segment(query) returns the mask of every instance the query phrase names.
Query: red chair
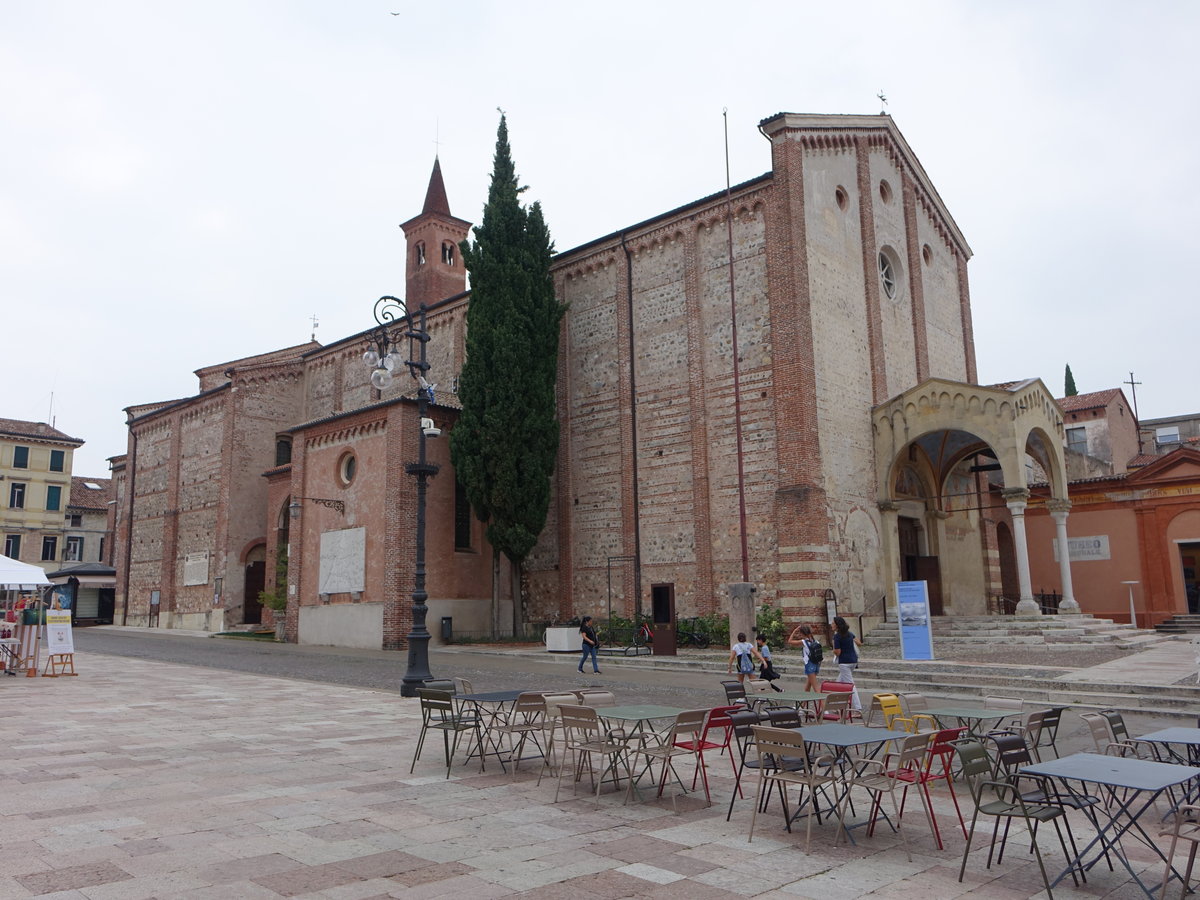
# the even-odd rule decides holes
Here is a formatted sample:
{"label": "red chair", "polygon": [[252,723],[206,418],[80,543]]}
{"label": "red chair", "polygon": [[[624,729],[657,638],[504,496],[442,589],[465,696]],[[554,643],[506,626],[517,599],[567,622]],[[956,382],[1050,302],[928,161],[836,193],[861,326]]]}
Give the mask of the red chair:
{"label": "red chair", "polygon": [[[822,681],[819,689],[821,693],[846,693],[852,696],[854,689],[854,685],[850,683],[833,681]],[[830,714],[824,711],[824,704],[820,718],[835,721],[850,721],[855,717],[862,720],[862,711],[851,709],[849,705],[850,699],[848,696],[845,716],[838,712]]]}
{"label": "red chair", "polygon": [[[703,727],[696,738],[682,740],[676,739],[673,746],[695,753],[698,758],[691,789],[695,791],[697,779],[702,777],[707,800],[711,803],[711,798],[704,756],[705,750],[720,750],[724,753],[728,751],[733,777],[738,778],[737,763],[734,759],[730,744],[733,734],[733,725],[729,714],[746,711],[744,706],[725,706],[711,709],[705,719]],[[719,728],[722,732],[718,740],[715,733]]]}
{"label": "red chair", "polygon": [[[923,793],[922,800],[928,815],[939,850],[944,848],[933,812],[929,790],[929,784],[937,780],[944,780],[950,793],[965,838],[969,835],[953,787],[951,765],[955,756],[955,749],[952,742],[961,738],[968,729],[964,727],[939,730],[931,736],[925,753],[924,764],[918,771],[908,771],[900,773],[895,776],[905,783],[900,806],[900,814],[902,818],[909,784],[915,786]],[[933,766],[939,759],[941,764],[941,773],[935,772]]]}

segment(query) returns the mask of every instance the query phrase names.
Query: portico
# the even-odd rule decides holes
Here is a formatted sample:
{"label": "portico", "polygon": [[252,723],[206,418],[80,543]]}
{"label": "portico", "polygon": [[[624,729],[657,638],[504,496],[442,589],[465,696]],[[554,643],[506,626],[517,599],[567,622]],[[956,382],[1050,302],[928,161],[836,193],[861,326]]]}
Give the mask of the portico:
{"label": "portico", "polygon": [[[1013,545],[1019,590],[1018,615],[1039,615],[1041,607],[1034,601],[1024,514],[1030,496],[1029,483],[1046,482],[1051,488],[1050,510],[1059,547],[1067,547],[1068,502],[1062,412],[1040,379],[987,387],[933,378],[872,409],[886,584],[907,580],[930,580],[931,604],[936,615],[944,598],[959,615],[976,611],[969,606],[976,581],[969,571],[970,551],[950,537],[981,531],[986,498],[997,488],[1011,516]],[[1063,594],[1060,613],[1079,613],[1079,606],[1073,597],[1069,553],[1059,553]],[[978,583],[982,584],[983,549],[980,543]],[[944,583],[949,582],[949,597],[943,597]]]}

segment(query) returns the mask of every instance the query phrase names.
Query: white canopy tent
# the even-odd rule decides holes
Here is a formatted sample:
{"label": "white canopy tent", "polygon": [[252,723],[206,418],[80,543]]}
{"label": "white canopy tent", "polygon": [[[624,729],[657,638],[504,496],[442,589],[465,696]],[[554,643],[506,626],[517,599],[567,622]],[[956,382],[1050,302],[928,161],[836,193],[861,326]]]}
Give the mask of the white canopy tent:
{"label": "white canopy tent", "polygon": [[36,566],[20,562],[4,556],[0,556],[0,588],[32,590],[50,584],[44,570]]}

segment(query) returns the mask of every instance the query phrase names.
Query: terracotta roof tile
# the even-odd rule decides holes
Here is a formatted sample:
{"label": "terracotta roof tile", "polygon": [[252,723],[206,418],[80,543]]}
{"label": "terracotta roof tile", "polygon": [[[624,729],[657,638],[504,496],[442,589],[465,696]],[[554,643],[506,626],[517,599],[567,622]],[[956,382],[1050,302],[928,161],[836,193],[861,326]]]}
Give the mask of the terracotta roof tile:
{"label": "terracotta roof tile", "polygon": [[83,445],[83,440],[71,437],[46,423],[0,418],[0,433],[10,436],[32,438],[40,438],[72,442]]}
{"label": "terracotta roof tile", "polygon": [[[69,508],[81,509],[107,512],[107,505],[112,496],[111,479],[94,478],[79,476],[72,476],[70,495],[68,503]],[[97,487],[88,487],[93,484]]]}
{"label": "terracotta roof tile", "polygon": [[1140,468],[1156,461],[1162,457],[1152,454],[1146,454],[1142,453],[1134,456],[1127,464],[1127,468]]}
{"label": "terracotta roof tile", "polygon": [[1077,411],[1107,406],[1113,399],[1121,394],[1120,389],[1113,389],[1076,395],[1057,399],[1058,404],[1064,412]]}

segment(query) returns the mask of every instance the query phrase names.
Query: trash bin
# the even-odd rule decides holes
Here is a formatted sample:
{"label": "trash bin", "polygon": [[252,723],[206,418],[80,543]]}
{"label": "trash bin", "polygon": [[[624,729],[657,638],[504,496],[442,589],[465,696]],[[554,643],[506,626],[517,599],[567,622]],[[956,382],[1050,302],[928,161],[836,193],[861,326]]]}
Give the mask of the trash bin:
{"label": "trash bin", "polygon": [[441,619],[441,638],[442,642],[447,644],[452,643],[452,617],[448,616],[443,616]]}

